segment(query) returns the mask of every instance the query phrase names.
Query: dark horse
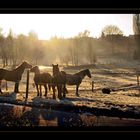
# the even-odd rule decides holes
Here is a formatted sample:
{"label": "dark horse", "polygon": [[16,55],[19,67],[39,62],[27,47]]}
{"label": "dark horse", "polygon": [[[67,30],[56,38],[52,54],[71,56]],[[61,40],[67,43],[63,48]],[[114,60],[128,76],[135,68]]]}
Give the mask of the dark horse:
{"label": "dark horse", "polygon": [[[52,82],[52,76],[48,73],[40,73],[39,67],[37,66],[33,66],[35,67],[31,68],[30,72],[34,72],[35,73],[34,80],[37,91],[37,96],[41,96],[40,97],[42,96],[41,85],[43,85],[45,89],[45,95],[47,98],[47,83],[49,87],[50,90],[50,86],[52,85],[50,85]],[[37,87],[40,86],[39,88]]]}
{"label": "dark horse", "polygon": [[62,92],[63,94],[64,99],[66,95],[66,89],[65,91],[66,87],[66,73],[64,71],[60,71],[57,63],[57,65],[52,64],[53,68],[53,88],[52,86],[53,90],[53,98],[55,99],[56,98],[55,93],[55,86],[57,86],[58,94],[58,98],[61,99],[62,99]]}
{"label": "dark horse", "polygon": [[15,82],[15,87],[14,92],[17,92],[15,93],[19,92],[19,83],[22,77],[22,75],[25,69],[27,68],[31,68],[32,66],[28,63],[25,61],[16,68],[12,70],[0,69],[0,93],[2,93],[1,87],[1,83],[4,78],[6,81],[10,81]]}
{"label": "dark horse", "polygon": [[76,85],[76,96],[79,96],[78,91],[78,89],[81,83],[85,76],[89,76],[87,77],[91,78],[91,74],[89,70],[90,69],[86,69],[84,70],[83,70],[77,73],[73,74],[67,74],[66,72],[66,84],[71,85]]}

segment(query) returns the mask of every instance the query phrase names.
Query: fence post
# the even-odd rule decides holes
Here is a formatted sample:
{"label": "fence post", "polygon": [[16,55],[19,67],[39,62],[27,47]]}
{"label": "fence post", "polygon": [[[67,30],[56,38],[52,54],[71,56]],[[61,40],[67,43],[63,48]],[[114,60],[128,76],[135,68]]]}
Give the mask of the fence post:
{"label": "fence post", "polygon": [[139,87],[139,74],[137,74],[137,84]]}
{"label": "fence post", "polygon": [[137,84],[139,92],[140,95],[140,87],[139,76],[140,72],[138,70],[137,73]]}
{"label": "fence post", "polygon": [[29,74],[30,70],[28,68],[27,72],[27,76],[26,87],[26,101],[28,98],[29,86]]}
{"label": "fence post", "polygon": [[139,87],[140,82],[139,81],[139,77],[140,71],[138,71],[136,72],[137,80],[137,84]]}
{"label": "fence post", "polygon": [[92,81],[92,92],[94,92],[94,81]]}

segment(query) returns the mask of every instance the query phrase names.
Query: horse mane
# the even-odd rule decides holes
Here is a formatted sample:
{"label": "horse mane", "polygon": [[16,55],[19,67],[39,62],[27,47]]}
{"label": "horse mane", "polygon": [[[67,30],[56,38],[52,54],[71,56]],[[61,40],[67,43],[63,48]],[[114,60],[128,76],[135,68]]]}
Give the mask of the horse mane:
{"label": "horse mane", "polygon": [[23,65],[23,64],[28,62],[24,61],[17,66],[16,67],[15,69],[17,69]]}
{"label": "horse mane", "polygon": [[84,73],[84,74],[88,71],[90,70],[88,69],[83,69],[85,70],[80,70],[82,71],[77,72],[77,74]]}
{"label": "horse mane", "polygon": [[[53,76],[55,74],[59,74],[60,72],[60,70],[57,63],[57,65],[52,64],[53,68]],[[55,68],[55,69],[54,70],[54,68]]]}
{"label": "horse mane", "polygon": [[75,75],[79,75],[83,77],[81,78],[83,78],[87,75],[89,78],[88,73],[90,73],[89,69],[85,69],[83,70],[82,70],[76,73]]}
{"label": "horse mane", "polygon": [[21,73],[25,72],[24,71],[24,66],[22,69],[23,64],[28,63],[27,61],[23,61],[22,63],[18,65],[15,69],[12,70],[15,71],[19,71]]}

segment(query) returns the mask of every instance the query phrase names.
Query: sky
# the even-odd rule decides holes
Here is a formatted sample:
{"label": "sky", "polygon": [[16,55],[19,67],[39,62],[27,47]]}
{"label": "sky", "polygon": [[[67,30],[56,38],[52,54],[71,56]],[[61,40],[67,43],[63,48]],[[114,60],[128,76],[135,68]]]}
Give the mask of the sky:
{"label": "sky", "polygon": [[59,37],[63,37],[66,38],[76,36],[79,32],[83,32],[85,30],[89,30],[90,32],[90,36],[96,37],[100,37],[102,29],[107,25],[115,25],[119,27],[123,32],[125,36],[131,35],[133,34],[132,21],[132,14],[0,14],[0,28],[4,29],[3,30],[2,33],[6,36],[9,31],[9,29],[13,29],[12,30],[15,35],[21,34],[28,35],[29,32],[32,31],[36,32],[38,34],[38,38],[44,40],[50,39],[50,38],[55,36]]}

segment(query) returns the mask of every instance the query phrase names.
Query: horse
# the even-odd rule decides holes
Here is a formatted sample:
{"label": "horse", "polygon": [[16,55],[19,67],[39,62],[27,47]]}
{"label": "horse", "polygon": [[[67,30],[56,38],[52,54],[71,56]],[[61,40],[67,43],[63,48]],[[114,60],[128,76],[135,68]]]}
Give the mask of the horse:
{"label": "horse", "polygon": [[[35,73],[34,77],[34,81],[37,91],[37,96],[41,96],[40,97],[42,96],[41,85],[43,85],[45,89],[45,95],[43,95],[47,97],[47,83],[50,91],[50,89],[52,81],[52,76],[48,73],[40,73],[39,67],[37,66],[35,66],[31,68],[30,71],[30,72],[34,72]],[[39,88],[37,87],[40,86]],[[39,91],[40,89],[40,93]]]}
{"label": "horse", "polygon": [[66,84],[69,85],[76,85],[76,96],[79,96],[78,91],[80,85],[85,76],[89,76],[87,77],[91,78],[91,74],[89,69],[85,69],[81,71],[74,74],[70,74],[66,73]]}
{"label": "horse", "polygon": [[1,84],[2,80],[10,81],[15,82],[15,85],[14,92],[17,93],[19,92],[19,83],[22,77],[22,75],[25,69],[27,68],[31,68],[33,66],[31,65],[25,61],[23,62],[16,68],[12,70],[2,69],[0,69],[0,92],[2,95]]}
{"label": "horse", "polygon": [[62,92],[63,94],[63,98],[67,97],[66,96],[66,89],[65,91],[66,87],[66,73],[64,71],[60,71],[57,63],[57,65],[52,64],[53,68],[53,81],[52,79],[53,83],[53,88],[52,86],[53,90],[53,98],[55,99],[56,98],[55,93],[55,86],[57,86],[58,94],[58,98],[61,99],[62,99]]}

